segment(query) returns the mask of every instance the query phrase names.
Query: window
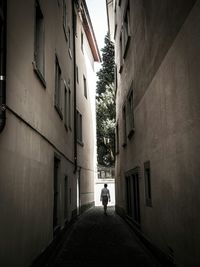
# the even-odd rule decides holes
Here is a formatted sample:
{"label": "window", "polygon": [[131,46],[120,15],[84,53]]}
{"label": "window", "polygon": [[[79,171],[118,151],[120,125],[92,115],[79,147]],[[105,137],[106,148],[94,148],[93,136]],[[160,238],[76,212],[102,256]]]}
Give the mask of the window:
{"label": "window", "polygon": [[125,58],[127,53],[130,41],[130,12],[129,0],[127,0],[127,4],[124,15],[123,24],[123,58]]}
{"label": "window", "polygon": [[129,171],[125,174],[126,188],[126,207],[128,216],[130,216],[134,221],[136,225],[136,226],[140,227],[140,188],[139,183],[140,185],[139,178],[140,169],[137,167]]}
{"label": "window", "polygon": [[84,95],[86,99],[87,97],[87,82],[85,76],[83,75],[84,91]]}
{"label": "window", "polygon": [[72,58],[71,45],[71,31],[69,26],[68,29],[68,50],[71,60]]}
{"label": "window", "polygon": [[76,66],[76,80],[78,84],[79,82],[79,70],[77,64]]}
{"label": "window", "polygon": [[126,128],[127,130],[126,119],[127,121],[126,112],[126,105],[124,105],[123,110],[122,118],[123,122],[123,141],[122,146],[125,147],[127,143],[127,132]]}
{"label": "window", "polygon": [[68,126],[70,130],[72,129],[71,120],[71,108],[72,110],[71,101],[71,96],[70,83],[68,86]]}
{"label": "window", "polygon": [[35,4],[35,36],[34,55],[34,63],[33,61],[34,69],[35,71],[45,87],[46,85],[44,78],[45,69],[44,58],[44,18],[38,1],[36,1]]}
{"label": "window", "polygon": [[61,103],[61,71],[57,57],[56,56],[55,65],[55,105],[56,109],[58,112],[61,118],[62,118]]}
{"label": "window", "polygon": [[127,103],[127,134],[129,139],[131,138],[134,132],[134,116],[133,99],[133,90],[131,90],[128,96]]}
{"label": "window", "polygon": [[117,123],[115,133],[115,153],[118,154],[119,152],[119,127]]}
{"label": "window", "polygon": [[67,39],[67,11],[66,4],[65,0],[63,0],[63,27],[66,39]]}
{"label": "window", "polygon": [[66,84],[64,86],[64,122],[66,129],[68,126],[68,94]]}
{"label": "window", "polygon": [[117,71],[117,66],[115,63],[114,77],[115,90],[115,94],[116,92],[118,87],[118,83],[117,78],[118,80]]}
{"label": "window", "polygon": [[150,161],[148,161],[144,163],[144,170],[145,186],[145,195],[146,205],[150,207],[152,206],[152,201],[151,186],[151,176],[150,165]]}
{"label": "window", "polygon": [[115,0],[114,14],[115,25],[114,30],[114,38],[115,40],[117,29],[117,1]]}
{"label": "window", "polygon": [[81,30],[81,49],[83,53],[83,32]]}
{"label": "window", "polygon": [[75,15],[74,18],[74,25],[75,23],[74,29],[75,27],[74,33],[76,37],[78,37],[77,30],[77,15]]}
{"label": "window", "polygon": [[77,141],[81,144],[83,144],[82,139],[82,116],[77,109],[77,119],[76,117],[77,121]]}
{"label": "window", "polygon": [[120,50],[119,48],[120,52],[119,50],[120,56],[120,64],[119,73],[121,73],[123,68],[123,52],[122,37],[122,30],[121,29],[119,44],[119,46]]}

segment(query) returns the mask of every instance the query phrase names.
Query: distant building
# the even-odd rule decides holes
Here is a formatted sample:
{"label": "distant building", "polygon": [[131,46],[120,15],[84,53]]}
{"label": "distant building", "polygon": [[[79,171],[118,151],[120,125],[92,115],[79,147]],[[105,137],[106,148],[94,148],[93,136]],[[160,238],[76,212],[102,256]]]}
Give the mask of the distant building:
{"label": "distant building", "polygon": [[[95,164],[96,155],[95,142],[94,74],[92,66],[94,60],[99,60],[98,48],[94,40],[94,36],[84,0],[82,4],[84,10],[79,11],[86,16],[77,25],[77,29],[82,29],[83,36],[77,31],[77,37],[73,37],[76,24],[77,7],[72,6],[73,1],[68,0],[46,1],[2,0],[0,4],[0,29],[1,33],[0,72],[0,194],[0,211],[1,215],[0,228],[0,266],[8,267],[13,266],[26,267],[43,252],[69,222],[82,210],[94,204],[94,178],[97,172]],[[79,67],[79,84],[77,84],[77,71]],[[82,47],[84,55],[79,59],[81,48]],[[88,26],[87,37],[84,29]],[[77,140],[82,144],[78,147]],[[92,113],[92,120],[88,117]],[[88,24],[84,22],[86,17]],[[78,43],[81,39],[83,43]]]}
{"label": "distant building", "polygon": [[200,182],[200,143],[199,139],[200,133],[200,125],[199,121],[200,113],[200,74],[199,76],[200,54],[199,49],[200,45],[199,32],[200,1],[133,1],[127,0],[123,1],[115,0],[113,4],[115,20],[111,32],[115,39],[116,81],[116,107],[117,111],[116,140],[116,208],[119,213],[126,215],[143,234],[153,247],[158,248],[165,255],[180,266],[200,266],[200,240],[199,229],[200,219],[199,212],[200,196],[199,192]]}

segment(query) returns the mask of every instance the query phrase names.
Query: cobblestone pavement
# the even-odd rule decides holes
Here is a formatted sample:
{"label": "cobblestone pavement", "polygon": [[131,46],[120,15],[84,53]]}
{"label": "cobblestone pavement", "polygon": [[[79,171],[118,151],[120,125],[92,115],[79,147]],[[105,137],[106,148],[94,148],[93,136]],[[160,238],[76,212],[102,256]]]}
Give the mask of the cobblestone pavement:
{"label": "cobblestone pavement", "polygon": [[144,266],[153,267],[160,267],[153,257],[138,239],[126,223],[117,215],[112,207],[108,207],[108,214],[107,216],[103,214],[103,208],[97,207],[91,209],[78,218],[77,222],[73,225],[72,229],[66,238],[61,249],[57,254],[54,260],[46,266],[53,267],[51,266],[66,267],[98,267],[102,266],[109,267],[146,267]]}

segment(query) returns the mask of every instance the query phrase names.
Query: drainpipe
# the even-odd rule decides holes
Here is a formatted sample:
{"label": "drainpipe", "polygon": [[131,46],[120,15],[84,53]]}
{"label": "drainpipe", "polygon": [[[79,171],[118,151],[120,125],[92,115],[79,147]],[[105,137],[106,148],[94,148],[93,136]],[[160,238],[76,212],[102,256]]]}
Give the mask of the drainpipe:
{"label": "drainpipe", "polygon": [[6,1],[1,1],[0,10],[0,56],[0,132],[2,132],[5,126],[6,120],[6,26],[7,28],[6,21],[7,21],[6,14],[7,13],[6,6]]}
{"label": "drainpipe", "polygon": [[76,32],[76,19],[75,6],[75,2],[77,2],[73,0],[71,1],[72,7],[72,19],[73,37],[73,49],[74,67],[74,173],[76,173],[77,169],[77,129],[76,112],[76,38],[75,34],[76,36],[75,30]]}

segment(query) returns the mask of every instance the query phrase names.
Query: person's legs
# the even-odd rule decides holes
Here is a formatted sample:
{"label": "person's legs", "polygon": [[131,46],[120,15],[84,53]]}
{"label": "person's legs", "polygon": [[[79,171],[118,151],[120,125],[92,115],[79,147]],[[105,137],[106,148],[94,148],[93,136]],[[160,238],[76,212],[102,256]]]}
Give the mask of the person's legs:
{"label": "person's legs", "polygon": [[104,204],[104,212],[106,215],[107,211],[107,204]]}
{"label": "person's legs", "polygon": [[104,214],[108,214],[106,213],[107,211],[108,198],[107,197],[103,197],[103,202],[104,210]]}

